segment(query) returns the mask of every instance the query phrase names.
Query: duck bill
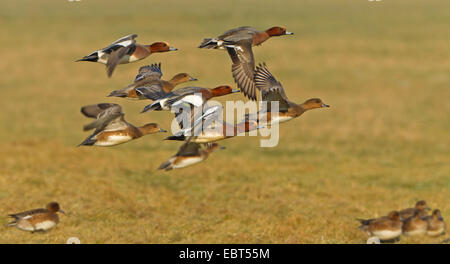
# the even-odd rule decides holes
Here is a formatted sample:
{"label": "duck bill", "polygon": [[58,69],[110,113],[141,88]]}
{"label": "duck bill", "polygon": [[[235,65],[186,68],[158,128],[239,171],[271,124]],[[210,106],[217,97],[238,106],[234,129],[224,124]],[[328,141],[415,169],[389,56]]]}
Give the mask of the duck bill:
{"label": "duck bill", "polygon": [[287,31],[286,30],[285,35],[294,35],[294,33],[292,32]]}
{"label": "duck bill", "polygon": [[324,104],[322,104],[321,107],[330,107],[330,105]]}
{"label": "duck bill", "polygon": [[167,132],[167,130],[160,128],[160,130],[158,131],[163,132]]}
{"label": "duck bill", "polygon": [[232,89],[231,93],[237,93],[241,91],[238,89]]}
{"label": "duck bill", "polygon": [[193,77],[190,77],[189,81],[198,81],[198,79]]}
{"label": "duck bill", "polygon": [[59,212],[65,215],[66,215],[65,211],[60,209]]}
{"label": "duck bill", "polygon": [[174,47],[169,47],[169,51],[177,51],[178,49]]}

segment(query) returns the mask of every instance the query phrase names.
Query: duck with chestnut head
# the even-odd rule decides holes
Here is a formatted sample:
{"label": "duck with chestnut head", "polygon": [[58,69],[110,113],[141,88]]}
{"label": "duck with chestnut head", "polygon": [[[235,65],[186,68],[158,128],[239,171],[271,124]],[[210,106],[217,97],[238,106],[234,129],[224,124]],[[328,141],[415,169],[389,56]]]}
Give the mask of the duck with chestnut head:
{"label": "duck with chestnut head", "polygon": [[[326,104],[319,98],[311,98],[300,104],[295,103],[289,100],[285,92],[283,87],[270,72],[265,64],[260,64],[256,69],[255,79],[254,79],[257,89],[259,89],[261,93],[261,100],[267,103],[267,107],[256,114],[248,114],[245,118],[256,120],[261,123],[263,121],[258,119],[264,115],[266,115],[264,122],[268,124],[283,123],[298,117],[307,111],[315,109],[329,108],[330,106]],[[278,102],[278,109],[275,113],[275,110],[271,109],[271,102]]]}
{"label": "duck with chestnut head", "polygon": [[[214,88],[192,87],[187,87],[181,88],[167,94],[161,98],[158,99],[153,103],[146,106],[145,107],[142,112],[167,110],[168,111],[172,109],[172,107],[177,107],[186,104],[192,105],[194,107],[201,107],[209,100],[214,97],[224,96],[233,93],[240,91],[235,89],[228,85],[222,85]],[[142,93],[149,99],[154,98],[154,94],[157,94],[157,92],[151,92],[147,91]],[[138,92],[141,89],[137,88]]]}
{"label": "duck with chestnut head", "polygon": [[229,30],[217,38],[205,38],[198,48],[219,49],[226,49],[232,61],[232,75],[238,87],[245,96],[254,101],[257,100],[255,83],[253,82],[255,71],[255,62],[252,47],[260,45],[269,38],[277,36],[292,35],[294,33],[287,31],[285,27],[279,26],[272,27],[263,32],[251,27],[246,26]]}
{"label": "duck with chestnut head", "polygon": [[172,91],[177,85],[187,82],[194,81],[198,80],[187,73],[179,73],[175,75],[169,80],[162,80],[161,62],[160,64],[155,64],[144,66],[140,68],[138,73],[135,78],[133,83],[122,89],[116,90],[110,93],[108,97],[118,97],[130,99],[136,99],[141,100],[146,99],[150,99],[154,101],[163,97],[168,93]]}
{"label": "duck with chestnut head", "polygon": [[20,213],[10,214],[10,218],[11,217],[15,219],[6,226],[12,227],[16,227],[21,230],[33,232],[38,231],[46,231],[54,227],[59,223],[59,219],[58,212],[65,214],[66,213],[62,210],[57,202],[51,202],[47,204],[46,208],[42,208],[34,209],[26,211]]}
{"label": "duck with chestnut head", "polygon": [[197,143],[191,142],[192,136],[184,143],[183,143],[176,154],[165,162],[160,165],[159,170],[164,170],[169,171],[169,170],[182,168],[196,164],[206,160],[210,155],[212,153],[218,150],[224,149],[226,148],[216,143],[201,144]]}
{"label": "duck with chestnut head", "polygon": [[176,48],[172,47],[166,42],[158,42],[148,45],[138,44],[135,40],[138,34],[131,34],[117,40],[105,48],[95,51],[88,55],[76,61],[86,61],[102,63],[106,65],[107,73],[109,78],[118,64],[125,64],[141,60],[154,53],[173,51],[177,50]]}

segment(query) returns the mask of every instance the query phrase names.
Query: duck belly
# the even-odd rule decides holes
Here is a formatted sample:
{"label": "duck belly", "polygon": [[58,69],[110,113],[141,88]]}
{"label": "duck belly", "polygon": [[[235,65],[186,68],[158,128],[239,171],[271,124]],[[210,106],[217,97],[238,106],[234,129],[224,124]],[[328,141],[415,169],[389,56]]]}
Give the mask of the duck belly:
{"label": "duck belly", "polygon": [[415,230],[406,232],[404,232],[404,235],[408,236],[412,236],[423,235],[426,233],[426,229],[419,229]]}
{"label": "duck belly", "polygon": [[273,118],[272,118],[270,123],[271,125],[276,124],[278,124],[286,122],[294,118],[290,116],[287,116],[283,115],[285,116],[278,115],[277,117]]}
{"label": "duck belly", "polygon": [[441,235],[445,233],[444,230],[445,232],[444,228],[441,228],[437,230],[428,230],[426,233],[427,235],[432,236],[437,236]]}
{"label": "duck belly", "polygon": [[202,161],[203,161],[203,158],[201,157],[188,157],[174,162],[172,166],[174,168],[181,168],[193,165]]}
{"label": "duck belly", "polygon": [[105,139],[101,140],[97,140],[95,144],[93,145],[100,146],[112,146],[124,143],[129,141],[133,139],[131,136],[127,135],[110,135]]}
{"label": "duck belly", "polygon": [[198,143],[208,143],[213,142],[227,138],[223,135],[224,134],[220,132],[216,132],[214,133],[202,134],[192,139],[193,142]]}
{"label": "duck belly", "polygon": [[16,227],[20,229],[20,230],[29,231],[35,231],[35,229],[33,225],[26,220],[19,220],[19,221],[16,225]]}
{"label": "duck belly", "polygon": [[56,223],[54,221],[48,220],[46,221],[45,221],[35,224],[35,230],[41,230],[45,231],[49,229],[50,229],[56,225]]}
{"label": "duck belly", "polygon": [[381,240],[390,240],[396,238],[401,235],[402,230],[395,231],[387,230],[383,230],[381,231],[376,231],[372,232],[372,236],[373,235],[377,237]]}

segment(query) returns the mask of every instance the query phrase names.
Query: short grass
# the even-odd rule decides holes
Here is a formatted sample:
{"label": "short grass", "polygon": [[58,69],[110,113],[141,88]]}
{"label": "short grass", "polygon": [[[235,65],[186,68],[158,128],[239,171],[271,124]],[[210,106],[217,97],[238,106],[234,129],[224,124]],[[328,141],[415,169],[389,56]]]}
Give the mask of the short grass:
{"label": "short grass", "polygon": [[[2,2],[0,13],[1,35],[0,86],[2,90],[0,120],[0,222],[6,224],[8,213],[44,206],[48,201],[57,200],[68,214],[55,229],[43,234],[32,234],[4,227],[0,228],[0,243],[64,243],[69,237],[76,236],[84,243],[363,243],[368,236],[357,229],[355,218],[380,216],[391,210],[413,206],[418,199],[425,199],[432,208],[441,208],[444,218],[450,219],[450,105],[448,101],[450,94],[450,2],[445,0],[407,0],[372,2],[362,0],[250,1],[131,1],[83,0],[79,2],[40,0],[8,0]],[[165,135],[152,135],[114,148],[79,148],[75,147],[89,134],[82,131],[82,125],[89,121],[79,113],[82,105],[103,102],[121,103],[129,121],[137,125],[155,121],[168,128],[171,122],[170,113],[137,114],[147,102],[137,102],[105,97],[110,91],[127,86],[142,65],[161,61],[165,79],[178,72],[187,72],[199,79],[198,85],[209,87],[233,83],[228,55],[223,52],[196,48],[204,37],[216,36],[229,28],[249,24],[262,30],[274,25],[286,25],[295,36],[275,38],[254,49],[257,62],[265,61],[275,76],[282,82],[290,99],[298,103],[315,96],[331,105],[330,109],[312,111],[281,126],[281,140],[276,148],[259,148],[259,138],[240,137],[223,141],[228,150],[215,153],[206,162],[181,170],[161,172],[155,169],[178,149],[179,143],[162,141]],[[141,62],[119,66],[111,79],[107,79],[103,65],[91,63],[73,63],[76,59],[129,33],[139,33],[138,41],[145,44],[164,39],[180,50],[176,52],[154,55]],[[402,238],[401,243],[435,243],[442,239],[422,238]],[[242,94],[227,97],[233,100],[243,99]]]}

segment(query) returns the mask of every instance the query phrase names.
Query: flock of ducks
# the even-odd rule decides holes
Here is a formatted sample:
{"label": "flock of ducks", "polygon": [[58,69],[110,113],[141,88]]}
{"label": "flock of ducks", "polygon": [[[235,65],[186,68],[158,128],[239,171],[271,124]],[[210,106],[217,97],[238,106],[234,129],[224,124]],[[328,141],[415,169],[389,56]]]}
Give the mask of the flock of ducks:
{"label": "flock of ducks", "polygon": [[[169,80],[162,80],[161,62],[140,67],[138,73],[131,84],[124,88],[112,91],[108,96],[139,100],[149,100],[153,102],[145,106],[142,112],[161,111],[173,111],[181,130],[173,135],[166,138],[166,140],[183,141],[177,153],[162,164],[158,169],[167,170],[182,168],[204,161],[212,152],[224,148],[215,142],[276,123],[285,122],[299,116],[310,109],[330,107],[317,98],[310,99],[301,104],[289,101],[282,86],[269,71],[265,64],[255,65],[252,47],[260,45],[269,38],[277,36],[294,35],[284,27],[278,26],[262,31],[246,26],[232,29],[215,38],[205,38],[198,48],[209,49],[227,50],[232,62],[231,70],[238,89],[234,89],[229,85],[222,85],[212,88],[191,86],[175,89],[178,85],[198,80],[187,73],[178,73]],[[126,122],[121,106],[117,104],[107,103],[100,103],[82,107],[81,111],[86,117],[96,119],[83,127],[84,131],[95,130],[79,146],[115,146],[147,135],[166,131],[153,122],[139,127]],[[114,42],[105,48],[93,52],[77,61],[87,61],[105,64],[108,76],[111,76],[118,64],[129,63],[144,59],[153,53],[175,51],[176,49],[166,42],[157,42],[150,45],[144,45],[136,43],[136,33],[124,37]],[[267,107],[264,112],[245,116],[242,121],[232,124],[224,122],[220,124],[221,128],[219,132],[213,124],[217,120],[220,111],[219,107],[209,107],[207,103],[209,99],[238,92],[242,92],[247,97],[252,100],[257,100],[256,90],[261,92],[261,100],[267,102],[278,101],[279,109],[276,113]],[[267,119],[264,123],[258,119],[259,114],[267,114]],[[194,116],[196,108],[204,110],[199,116]],[[192,121],[185,128],[186,120]]]}
{"label": "flock of ducks", "polygon": [[[288,121],[301,115],[306,111],[317,108],[330,107],[318,98],[312,98],[300,104],[289,101],[283,87],[270,72],[264,62],[256,67],[252,48],[261,44],[268,39],[275,36],[294,35],[283,27],[277,26],[264,31],[260,31],[251,27],[234,28],[215,38],[205,38],[198,48],[227,50],[232,62],[231,69],[232,75],[239,89],[234,89],[229,85],[221,85],[214,88],[208,88],[191,86],[175,89],[178,85],[198,80],[186,73],[178,73],[169,80],[162,80],[161,63],[140,67],[138,73],[131,84],[124,88],[113,91],[108,96],[139,100],[152,100],[141,112],[174,110],[177,120],[188,118],[192,121],[191,127],[183,127],[183,123],[179,122],[181,131],[165,139],[170,140],[184,141],[177,153],[159,166],[159,170],[170,170],[186,167],[206,160],[211,153],[225,148],[215,142],[268,125]],[[168,132],[155,123],[150,123],[137,127],[124,120],[124,114],[120,105],[111,103],[100,103],[81,107],[82,114],[95,120],[83,127],[84,131],[95,129],[93,133],[82,142],[79,146],[115,146],[150,134]],[[427,216],[427,207],[425,201],[419,201],[414,208],[391,212],[386,216],[374,219],[358,219],[361,223],[361,229],[383,241],[396,240],[402,234],[408,236],[427,234],[431,236],[438,236],[445,233],[446,226],[439,209],[434,210],[431,216]],[[200,117],[194,117],[192,110],[197,107],[203,107],[210,98],[241,92],[250,100],[257,101],[257,89],[261,94],[261,100],[266,102],[277,101],[280,107],[275,116],[270,108],[264,109],[267,119],[263,125],[255,114],[246,115],[243,121],[233,124],[223,123],[223,134],[209,129],[205,124],[210,125],[217,117],[218,107],[206,108]],[[136,33],[119,39],[105,48],[96,51],[78,61],[98,62],[106,65],[107,74],[110,78],[117,65],[139,61],[154,53],[174,51],[178,50],[165,42],[156,42],[150,45],[136,44]],[[9,215],[15,219],[7,225],[27,231],[45,231],[55,226],[59,221],[58,212],[64,213],[57,202],[51,202],[46,207]],[[188,106],[192,112],[180,112],[177,106]],[[203,128],[200,133],[191,134],[199,128]]]}
{"label": "flock of ducks", "polygon": [[386,216],[370,219],[357,219],[361,224],[360,229],[367,232],[368,235],[376,237],[382,241],[389,242],[398,241],[401,235],[410,236],[427,235],[434,237],[445,234],[446,230],[446,224],[439,209],[434,209],[431,215],[427,215],[427,211],[430,210],[425,201],[422,200],[417,202],[414,208],[409,208],[398,211],[392,211]]}

